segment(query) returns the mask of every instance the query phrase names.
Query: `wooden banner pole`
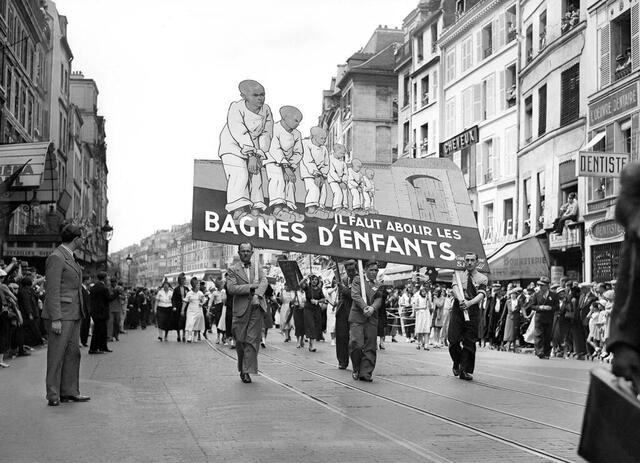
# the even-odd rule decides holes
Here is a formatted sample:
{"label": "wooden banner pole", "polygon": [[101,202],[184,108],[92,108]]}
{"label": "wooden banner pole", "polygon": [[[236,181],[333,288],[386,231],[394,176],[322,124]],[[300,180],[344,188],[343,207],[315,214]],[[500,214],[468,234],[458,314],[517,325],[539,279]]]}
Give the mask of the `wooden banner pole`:
{"label": "wooden banner pole", "polygon": [[362,262],[359,258],[358,260],[358,265],[359,273],[361,288],[361,294],[364,301],[365,305],[368,305],[366,296],[365,279],[364,274],[364,270]]}

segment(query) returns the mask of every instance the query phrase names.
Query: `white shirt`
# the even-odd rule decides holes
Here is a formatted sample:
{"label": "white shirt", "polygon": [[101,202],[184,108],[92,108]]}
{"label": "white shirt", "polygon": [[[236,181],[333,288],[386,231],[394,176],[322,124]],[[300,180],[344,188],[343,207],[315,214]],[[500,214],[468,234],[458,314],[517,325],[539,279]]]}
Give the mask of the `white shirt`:
{"label": "white shirt", "polygon": [[283,128],[281,120],[274,125],[273,136],[269,150],[266,154],[267,158],[264,164],[290,165],[294,170],[302,158],[303,149],[302,142],[301,133],[296,129],[289,132]]}
{"label": "white shirt", "polygon": [[301,178],[312,178],[319,174],[326,176],[329,170],[328,152],[325,146],[318,146],[314,144],[311,139],[305,139],[302,141],[303,147],[303,152],[302,161],[300,164],[300,168]]}
{"label": "white shirt", "polygon": [[160,307],[170,308],[172,307],[172,303],[171,299],[173,294],[171,290],[165,291],[164,289],[160,289],[156,295],[157,306]]}
{"label": "white shirt", "polygon": [[346,163],[342,159],[338,159],[332,156],[329,161],[328,178],[328,182],[346,183]]}
{"label": "white shirt", "polygon": [[355,171],[351,168],[349,168],[348,171],[348,184],[349,188],[357,188],[361,185],[363,176],[361,171],[357,172]]}
{"label": "white shirt", "polygon": [[220,141],[219,154],[234,154],[247,160],[248,155],[242,152],[243,149],[252,148],[260,149],[263,151],[268,151],[273,133],[273,117],[269,106],[265,104],[258,113],[254,113],[247,108],[244,100],[232,102],[229,108],[227,118],[227,122],[224,127],[220,136]]}

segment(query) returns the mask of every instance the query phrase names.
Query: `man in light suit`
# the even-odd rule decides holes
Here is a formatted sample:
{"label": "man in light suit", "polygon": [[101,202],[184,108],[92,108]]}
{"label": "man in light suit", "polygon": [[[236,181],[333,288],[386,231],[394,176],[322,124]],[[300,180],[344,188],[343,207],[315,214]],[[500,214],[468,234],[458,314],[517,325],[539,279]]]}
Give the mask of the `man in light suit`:
{"label": "man in light suit", "polygon": [[365,263],[364,268],[365,273],[364,280],[366,299],[363,298],[361,278],[354,278],[351,289],[351,296],[353,301],[349,317],[350,330],[349,335],[349,351],[353,370],[352,375],[353,379],[372,382],[371,376],[376,364],[378,311],[382,304],[382,298],[379,294],[376,279],[378,272],[378,265],[376,261],[370,260]]}
{"label": "man in light suit", "polygon": [[236,346],[238,362],[238,369],[242,383],[251,383],[250,373],[257,374],[258,368],[257,357],[262,335],[263,314],[267,309],[265,295],[268,286],[268,282],[261,269],[255,270],[252,266],[253,245],[249,243],[239,244],[238,252],[241,263],[237,263],[230,268],[227,273],[227,286],[228,296],[233,297],[233,312],[232,331],[236,340]]}
{"label": "man in light suit", "polygon": [[49,333],[47,355],[46,394],[49,406],[57,406],[61,402],[86,402],[90,398],[79,394],[79,374],[80,358],[79,339],[81,319],[87,316],[83,304],[82,283],[82,270],[76,262],[73,254],[76,249],[82,245],[83,239],[81,227],[67,224],[61,231],[61,244],[46,260],[46,292],[42,317]]}

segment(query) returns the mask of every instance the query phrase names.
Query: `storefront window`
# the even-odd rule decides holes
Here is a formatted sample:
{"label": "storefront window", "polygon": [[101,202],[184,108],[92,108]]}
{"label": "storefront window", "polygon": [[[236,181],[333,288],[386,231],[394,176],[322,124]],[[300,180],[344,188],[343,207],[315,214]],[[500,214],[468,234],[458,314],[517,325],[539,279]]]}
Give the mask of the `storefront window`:
{"label": "storefront window", "polygon": [[[595,177],[589,177],[588,182],[587,201],[596,201],[617,195],[619,188],[619,180],[615,178],[611,178],[605,177],[601,178]],[[597,144],[593,146],[593,151],[605,151],[608,142],[607,140],[607,136],[604,136]]]}

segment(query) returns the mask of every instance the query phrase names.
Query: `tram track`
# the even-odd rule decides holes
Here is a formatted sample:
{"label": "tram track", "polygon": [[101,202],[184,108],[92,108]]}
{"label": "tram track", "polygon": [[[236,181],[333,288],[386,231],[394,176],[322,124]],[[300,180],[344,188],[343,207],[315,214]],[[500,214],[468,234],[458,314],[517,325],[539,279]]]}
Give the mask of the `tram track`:
{"label": "tram track", "polygon": [[[290,367],[320,379],[379,400],[456,427],[529,454],[553,462],[570,462],[574,461],[550,452],[476,426],[398,399],[363,388],[353,383],[340,380],[302,365],[262,352],[260,355],[276,363]],[[260,371],[260,374],[272,382],[321,405],[344,417],[352,420],[366,427],[378,427],[368,422],[351,416],[341,409],[329,404],[322,398]],[[580,433],[554,425],[530,419],[469,402],[468,405],[476,406],[517,419],[534,423],[541,426],[570,434],[574,436]],[[430,452],[422,447],[416,448],[416,444],[400,438],[399,444],[416,452],[429,452],[422,456],[432,461],[447,461],[443,456]],[[207,342],[211,349],[235,361],[233,356],[209,342]],[[420,388],[400,382],[399,386],[420,389]],[[444,398],[464,402],[460,400],[437,393]],[[376,431],[385,435],[390,431],[386,429]],[[433,391],[425,391],[433,394]]]}

